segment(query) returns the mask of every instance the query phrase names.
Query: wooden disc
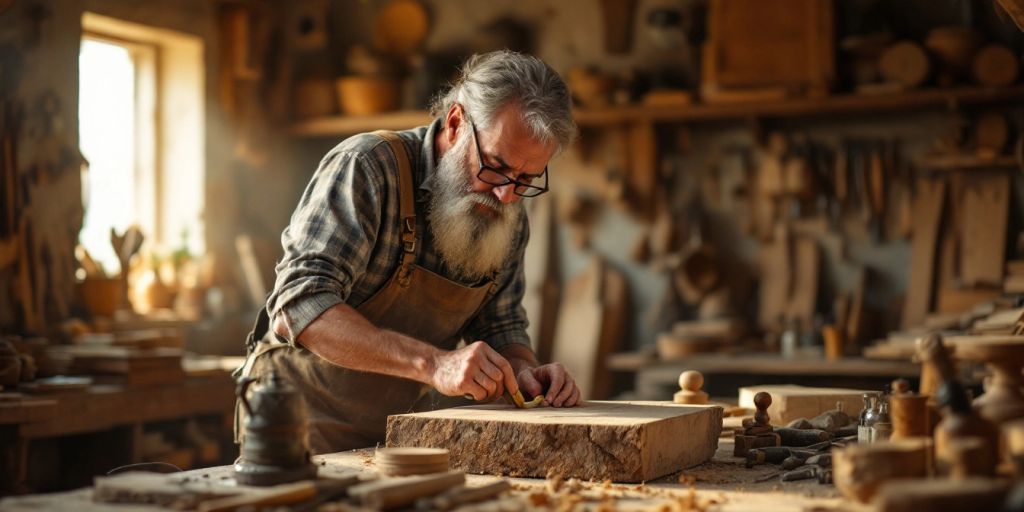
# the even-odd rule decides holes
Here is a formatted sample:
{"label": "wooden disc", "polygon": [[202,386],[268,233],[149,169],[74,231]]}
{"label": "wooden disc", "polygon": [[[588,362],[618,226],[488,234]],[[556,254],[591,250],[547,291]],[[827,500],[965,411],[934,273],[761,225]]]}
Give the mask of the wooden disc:
{"label": "wooden disc", "polygon": [[975,81],[980,85],[1000,87],[1012,84],[1017,78],[1019,70],[1019,59],[1011,50],[1001,45],[992,44],[983,48],[975,55],[972,65],[972,74]]}
{"label": "wooden disc", "polygon": [[902,41],[894,44],[884,51],[879,62],[880,72],[887,81],[897,83],[909,88],[917,87],[924,83],[928,76],[930,69],[930,64],[927,54],[918,44],[908,41]]}
{"label": "wooden disc", "polygon": [[408,56],[414,53],[426,38],[429,28],[429,19],[427,11],[423,3],[418,0],[391,0],[380,11],[376,19],[374,31],[374,44],[380,51],[394,55]]}
{"label": "wooden disc", "polygon": [[442,466],[440,466],[425,468],[398,468],[380,469],[379,471],[384,474],[390,476],[407,476],[433,474],[447,472],[449,468],[446,464]]}

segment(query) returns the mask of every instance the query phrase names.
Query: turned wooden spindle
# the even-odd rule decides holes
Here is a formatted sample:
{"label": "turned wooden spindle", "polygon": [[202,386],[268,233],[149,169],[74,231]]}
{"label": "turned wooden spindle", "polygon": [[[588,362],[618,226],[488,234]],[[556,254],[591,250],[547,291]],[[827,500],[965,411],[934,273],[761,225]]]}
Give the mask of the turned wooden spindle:
{"label": "turned wooden spindle", "polygon": [[702,390],[704,379],[703,375],[699,371],[689,370],[681,373],[679,379],[680,391],[676,392],[674,396],[674,402],[681,404],[708,404],[708,394]]}

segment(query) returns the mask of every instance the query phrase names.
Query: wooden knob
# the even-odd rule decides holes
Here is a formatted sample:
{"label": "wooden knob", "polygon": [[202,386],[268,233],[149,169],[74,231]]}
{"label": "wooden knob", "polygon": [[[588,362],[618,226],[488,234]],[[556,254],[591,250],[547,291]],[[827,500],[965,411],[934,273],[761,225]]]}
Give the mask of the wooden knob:
{"label": "wooden knob", "polygon": [[691,391],[699,391],[702,387],[704,383],[704,376],[698,371],[691,370],[682,372],[679,377],[679,384],[681,389]]}
{"label": "wooden knob", "polygon": [[753,418],[756,424],[762,426],[770,424],[770,418],[767,412],[768,407],[772,404],[772,398],[770,394],[766,392],[758,392],[754,397],[754,404],[757,409]]}
{"label": "wooden knob", "polygon": [[772,404],[772,399],[771,395],[767,392],[762,392],[755,393],[754,399],[754,403],[757,410],[762,411],[766,411],[768,407]]}
{"label": "wooden knob", "polygon": [[901,395],[910,393],[910,382],[906,379],[900,378],[894,380],[891,384],[891,390],[892,394]]}

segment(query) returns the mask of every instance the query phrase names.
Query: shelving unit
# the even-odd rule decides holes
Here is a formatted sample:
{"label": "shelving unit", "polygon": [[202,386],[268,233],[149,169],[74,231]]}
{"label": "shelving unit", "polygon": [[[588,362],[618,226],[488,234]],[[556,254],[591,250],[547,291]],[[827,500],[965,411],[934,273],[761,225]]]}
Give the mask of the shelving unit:
{"label": "shelving unit", "polygon": [[635,106],[577,111],[576,121],[583,126],[621,123],[625,121],[676,122],[685,121],[711,121],[734,120],[763,117],[786,118],[820,116],[842,114],[864,114],[942,108],[952,109],[962,105],[1010,102],[1016,100],[1024,103],[1024,87],[1001,88],[961,87],[963,88],[917,90],[891,94],[865,95],[848,94],[816,98],[797,98],[779,101],[759,103],[698,104],[676,108]]}
{"label": "shelving unit", "polygon": [[1018,163],[1015,157],[1007,156],[1000,156],[989,158],[983,158],[971,155],[955,155],[957,156],[933,157],[923,157],[916,162],[918,168],[939,171],[972,170],[1001,169],[1011,169],[1017,167]]}
{"label": "shelving unit", "polygon": [[[753,118],[789,118],[849,114],[864,114],[935,109],[954,109],[964,105],[971,105],[1018,102],[1024,107],[1024,85],[1005,88],[962,87],[947,89],[927,89],[888,94],[868,95],[847,94],[816,98],[799,98],[763,103],[695,104],[679,107],[652,107],[640,105],[616,106],[594,109],[577,109],[574,114],[577,122],[581,127],[595,127],[638,122],[706,122],[739,120]],[[292,135],[306,137],[340,136],[380,129],[403,129],[425,124],[430,120],[429,113],[421,110],[391,112],[373,116],[346,117],[336,116],[299,121],[291,125],[289,130]]]}
{"label": "shelving unit", "polygon": [[411,110],[390,112],[371,116],[335,116],[319,118],[315,118],[294,123],[290,126],[289,131],[292,135],[312,137],[323,136],[348,135],[382,129],[391,130],[397,130],[406,129],[425,124],[430,121],[429,112],[421,110]]}

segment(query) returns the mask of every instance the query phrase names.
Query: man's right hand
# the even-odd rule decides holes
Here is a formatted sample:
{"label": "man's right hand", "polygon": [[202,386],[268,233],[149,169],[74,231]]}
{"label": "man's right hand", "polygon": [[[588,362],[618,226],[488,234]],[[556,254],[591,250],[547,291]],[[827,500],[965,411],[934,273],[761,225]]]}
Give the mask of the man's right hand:
{"label": "man's right hand", "polygon": [[493,400],[501,396],[507,388],[511,394],[519,390],[514,372],[508,361],[484,342],[478,341],[460,349],[442,352],[435,357],[432,386],[444,395],[451,396],[472,396],[474,400],[483,402]]}

